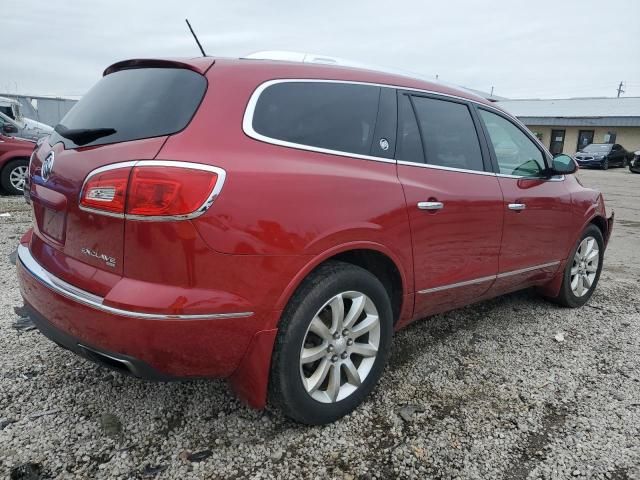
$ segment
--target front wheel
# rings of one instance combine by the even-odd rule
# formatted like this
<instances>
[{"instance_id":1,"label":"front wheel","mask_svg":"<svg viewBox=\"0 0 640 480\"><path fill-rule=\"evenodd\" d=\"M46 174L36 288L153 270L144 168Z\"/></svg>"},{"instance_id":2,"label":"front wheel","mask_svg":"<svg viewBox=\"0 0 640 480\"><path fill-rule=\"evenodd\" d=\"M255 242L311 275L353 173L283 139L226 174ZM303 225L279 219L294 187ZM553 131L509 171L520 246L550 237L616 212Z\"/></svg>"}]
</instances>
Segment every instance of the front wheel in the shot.
<instances>
[{"instance_id":1,"label":"front wheel","mask_svg":"<svg viewBox=\"0 0 640 480\"><path fill-rule=\"evenodd\" d=\"M329 262L310 274L292 298L284 312L280 324L273 355L270 379L270 402L288 416L302 423L319 425L332 422L349 413L361 404L379 380L387 360L391 343L393 319L390 300L382 283L370 272L357 266L340 262Z\"/></svg>"},{"instance_id":2,"label":"front wheel","mask_svg":"<svg viewBox=\"0 0 640 480\"><path fill-rule=\"evenodd\" d=\"M609 166L609 161L607 158L602 164L602 169L604 170L608 170Z\"/></svg>"},{"instance_id":3,"label":"front wheel","mask_svg":"<svg viewBox=\"0 0 640 480\"><path fill-rule=\"evenodd\" d=\"M563 282L559 294L555 299L560 305L573 308L582 306L589 300L598 283L603 264L604 250L604 243L602 234L599 228L594 225L590 225L579 239L570 256L565 267Z\"/></svg>"}]
</instances>

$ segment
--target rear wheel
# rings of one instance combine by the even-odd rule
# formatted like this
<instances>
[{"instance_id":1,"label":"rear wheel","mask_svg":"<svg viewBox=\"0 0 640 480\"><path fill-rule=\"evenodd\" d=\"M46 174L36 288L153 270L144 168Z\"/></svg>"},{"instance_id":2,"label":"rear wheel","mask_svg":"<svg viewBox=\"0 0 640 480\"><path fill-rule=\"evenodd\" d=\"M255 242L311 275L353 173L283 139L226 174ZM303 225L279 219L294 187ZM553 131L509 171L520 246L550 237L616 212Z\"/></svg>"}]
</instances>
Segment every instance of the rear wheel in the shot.
<instances>
[{"instance_id":1,"label":"rear wheel","mask_svg":"<svg viewBox=\"0 0 640 480\"><path fill-rule=\"evenodd\" d=\"M17 159L9 162L6 165L3 169L0 175L0 179L3 189L8 193L16 195L22 194L24 187L26 178L28 171L28 159Z\"/></svg>"},{"instance_id":2,"label":"rear wheel","mask_svg":"<svg viewBox=\"0 0 640 480\"><path fill-rule=\"evenodd\" d=\"M392 312L390 300L383 285L373 274L357 266L340 262L329 262L319 268L306 279L291 300L283 315L274 349L270 380L270 402L289 417L306 424L325 424L335 421L355 409L373 389L381 375L388 357L392 333Z\"/></svg>"},{"instance_id":3,"label":"rear wheel","mask_svg":"<svg viewBox=\"0 0 640 480\"><path fill-rule=\"evenodd\" d=\"M554 300L561 305L572 308L579 307L587 303L596 287L599 279L603 264L604 248L604 242L600 229L594 225L590 225L579 239L570 256L565 267L563 282L559 294Z\"/></svg>"}]
</instances>

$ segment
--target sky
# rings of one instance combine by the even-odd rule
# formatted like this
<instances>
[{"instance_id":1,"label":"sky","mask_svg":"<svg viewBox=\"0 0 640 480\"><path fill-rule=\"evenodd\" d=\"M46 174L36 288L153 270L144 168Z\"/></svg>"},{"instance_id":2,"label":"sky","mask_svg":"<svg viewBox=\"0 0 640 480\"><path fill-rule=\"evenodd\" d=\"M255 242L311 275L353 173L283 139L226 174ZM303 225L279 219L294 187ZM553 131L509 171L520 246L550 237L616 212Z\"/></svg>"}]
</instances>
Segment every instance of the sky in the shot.
<instances>
[{"instance_id":1,"label":"sky","mask_svg":"<svg viewBox=\"0 0 640 480\"><path fill-rule=\"evenodd\" d=\"M414 72L421 76L484 91L511 98L561 98L595 96L616 96L619 82L624 81L624 96L640 96L640 0L520 0L446 1L392 0L220 1L110 0L106 1L3 0L0 12L2 43L0 50L0 92L39 95L81 96L98 80L107 66L122 59L173 56L192 57L200 53L183 20L188 17L208 55L237 57L261 50L292 50L345 58L359 62Z\"/></svg>"}]
</instances>

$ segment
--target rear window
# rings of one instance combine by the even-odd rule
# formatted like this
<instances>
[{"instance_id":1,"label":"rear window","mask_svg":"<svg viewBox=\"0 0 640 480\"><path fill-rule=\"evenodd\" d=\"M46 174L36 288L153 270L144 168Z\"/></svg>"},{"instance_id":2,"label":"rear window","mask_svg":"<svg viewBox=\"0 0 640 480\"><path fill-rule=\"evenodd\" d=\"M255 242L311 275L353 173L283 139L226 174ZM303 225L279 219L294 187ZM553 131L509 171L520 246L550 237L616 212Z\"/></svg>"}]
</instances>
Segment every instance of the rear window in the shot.
<instances>
[{"instance_id":1,"label":"rear window","mask_svg":"<svg viewBox=\"0 0 640 480\"><path fill-rule=\"evenodd\" d=\"M50 140L51 145L62 140L68 149L81 145L99 145L167 135L180 131L188 124L200 104L207 86L205 77L190 70L174 68L142 68L118 71L105 76L74 106L60 122Z\"/></svg>"},{"instance_id":2,"label":"rear window","mask_svg":"<svg viewBox=\"0 0 640 480\"><path fill-rule=\"evenodd\" d=\"M604 152L608 152L611 150L612 146L611 144L590 144L583 149L584 152L593 153Z\"/></svg>"},{"instance_id":3,"label":"rear window","mask_svg":"<svg viewBox=\"0 0 640 480\"><path fill-rule=\"evenodd\" d=\"M285 82L269 86L262 93L257 101L252 121L254 131L264 136L274 139L301 145L356 154L369 155L371 148L378 108L380 87L366 85L323 82Z\"/></svg>"}]
</instances>

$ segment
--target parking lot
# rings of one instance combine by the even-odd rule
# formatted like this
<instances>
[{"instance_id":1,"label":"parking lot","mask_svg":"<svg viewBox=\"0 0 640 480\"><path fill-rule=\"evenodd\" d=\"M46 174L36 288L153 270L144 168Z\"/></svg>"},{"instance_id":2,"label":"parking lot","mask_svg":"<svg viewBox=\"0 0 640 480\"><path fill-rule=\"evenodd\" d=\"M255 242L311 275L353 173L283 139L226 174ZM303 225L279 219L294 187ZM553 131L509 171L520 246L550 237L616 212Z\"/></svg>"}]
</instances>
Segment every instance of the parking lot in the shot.
<instances>
[{"instance_id":1,"label":"parking lot","mask_svg":"<svg viewBox=\"0 0 640 480\"><path fill-rule=\"evenodd\" d=\"M329 426L312 428L294 424L274 412L251 410L235 399L223 381L197 381L181 383L150 383L112 373L62 350L35 331L21 329L15 309L22 304L10 255L32 219L22 198L0 196L0 477L23 478L213 478L333 478L342 479L431 478L640 478L640 301L638 296L640 228L640 177L620 168L606 171L581 170L578 175L584 184L602 189L609 209L616 209L616 222L599 286L590 302L580 310L561 309L528 290L420 321L395 335L392 359L377 389L364 405L343 420Z\"/></svg>"}]
</instances>

